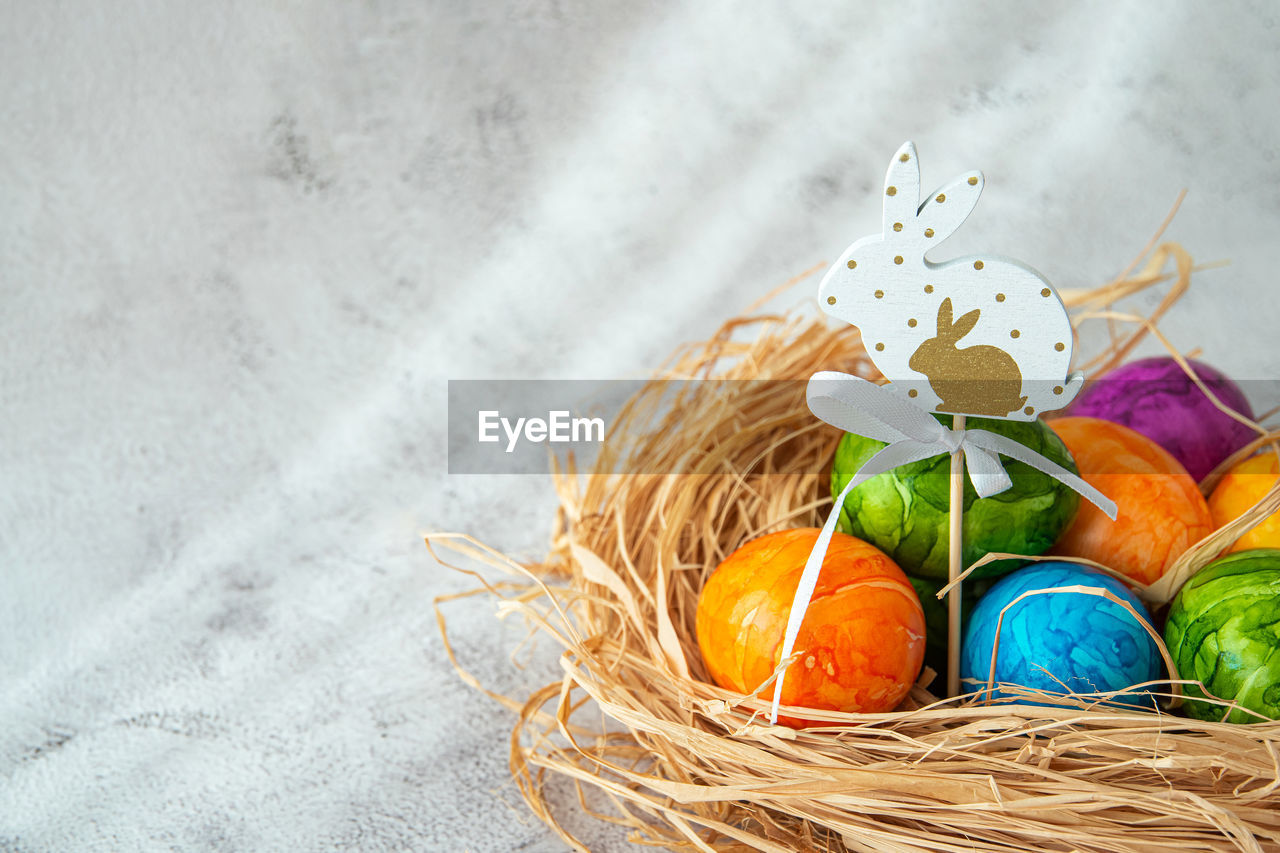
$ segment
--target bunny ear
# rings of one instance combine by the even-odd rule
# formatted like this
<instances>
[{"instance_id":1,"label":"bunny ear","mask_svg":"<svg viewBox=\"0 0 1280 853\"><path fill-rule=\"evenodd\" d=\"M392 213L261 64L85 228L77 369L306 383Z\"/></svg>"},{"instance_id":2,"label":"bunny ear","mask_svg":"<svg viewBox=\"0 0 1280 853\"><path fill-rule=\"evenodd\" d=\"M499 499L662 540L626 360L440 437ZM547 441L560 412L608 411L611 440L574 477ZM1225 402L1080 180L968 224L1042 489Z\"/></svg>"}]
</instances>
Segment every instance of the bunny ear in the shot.
<instances>
[{"instance_id":1,"label":"bunny ear","mask_svg":"<svg viewBox=\"0 0 1280 853\"><path fill-rule=\"evenodd\" d=\"M950 336L952 325L953 307L950 297L944 299L939 308L937 319L937 338L945 338Z\"/></svg>"},{"instance_id":2,"label":"bunny ear","mask_svg":"<svg viewBox=\"0 0 1280 853\"><path fill-rule=\"evenodd\" d=\"M915 145L909 141L902 145L894 155L889 165L885 180L883 213L885 234L889 234L895 223L908 227L914 221L919 203L920 183L920 174Z\"/></svg>"},{"instance_id":3,"label":"bunny ear","mask_svg":"<svg viewBox=\"0 0 1280 853\"><path fill-rule=\"evenodd\" d=\"M980 316L980 309L973 309L960 317L952 326L951 335L954 340L958 341L974 328Z\"/></svg>"},{"instance_id":4,"label":"bunny ear","mask_svg":"<svg viewBox=\"0 0 1280 853\"><path fill-rule=\"evenodd\" d=\"M982 173L975 171L961 175L931 194L919 207L916 227L929 244L940 242L955 232L973 210L983 189L984 181Z\"/></svg>"}]
</instances>

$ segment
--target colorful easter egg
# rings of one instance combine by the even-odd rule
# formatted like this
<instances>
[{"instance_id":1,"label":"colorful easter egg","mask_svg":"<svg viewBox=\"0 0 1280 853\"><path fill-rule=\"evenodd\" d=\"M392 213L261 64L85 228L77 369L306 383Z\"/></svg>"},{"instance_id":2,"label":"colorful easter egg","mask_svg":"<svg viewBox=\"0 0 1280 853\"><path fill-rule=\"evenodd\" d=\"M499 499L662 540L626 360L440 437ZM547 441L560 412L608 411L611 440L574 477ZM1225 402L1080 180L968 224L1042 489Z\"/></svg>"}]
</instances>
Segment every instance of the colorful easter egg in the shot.
<instances>
[{"instance_id":1,"label":"colorful easter egg","mask_svg":"<svg viewBox=\"0 0 1280 853\"><path fill-rule=\"evenodd\" d=\"M1256 432L1218 409L1172 357L1145 358L1125 364L1087 383L1069 409L1068 415L1099 418L1124 425L1150 438L1174 456L1198 483L1219 463L1256 436ZM1196 361L1190 361L1196 374L1222 403L1249 418L1253 418L1252 409L1239 387L1216 369Z\"/></svg>"},{"instance_id":2,"label":"colorful easter egg","mask_svg":"<svg viewBox=\"0 0 1280 853\"><path fill-rule=\"evenodd\" d=\"M920 602L902 570L877 548L853 537L836 532L824 559L819 579L794 647L800 656L787 672L782 695L782 704L852 712L881 712L893 709L904 698L919 673L925 649L925 624ZM720 564L701 590L696 617L696 635L710 678L723 687L745 693L758 689L772 674L779 661L787 621L803 568L818 536L817 529L795 529L766 535L747 542ZM806 721L779 718L792 727L802 727ZM772 684L759 695L772 699Z\"/></svg>"},{"instance_id":3,"label":"colorful easter egg","mask_svg":"<svg viewBox=\"0 0 1280 853\"><path fill-rule=\"evenodd\" d=\"M926 626L926 647L924 663L937 673L942 674L947 672L949 607L947 600L937 598L937 593L947 584L946 580L909 576L909 580L922 605ZM994 581L990 579L966 580L962 586L961 617L962 624L966 623L976 603Z\"/></svg>"},{"instance_id":4,"label":"colorful easter egg","mask_svg":"<svg viewBox=\"0 0 1280 853\"><path fill-rule=\"evenodd\" d=\"M1110 693L1160 678L1161 660L1155 640L1133 615L1111 599L1079 592L1060 592L1032 595L1013 605L1022 593L1068 586L1102 587L1130 605L1150 623L1150 615L1138 598L1119 580L1097 569L1065 562L1040 562L1004 577L979 601L966 625L960 671L967 692L984 689L989 676L998 623L1000 640L997 651L994 683L1012 684L1054 693ZM1152 706L1151 694L1142 689L1119 694L1113 701L1136 705ZM997 689L992 698L1007 697L1012 694ZM1001 612L1008 609L1000 623Z\"/></svg>"},{"instance_id":5,"label":"colorful easter egg","mask_svg":"<svg viewBox=\"0 0 1280 853\"><path fill-rule=\"evenodd\" d=\"M1274 452L1269 450L1239 462L1219 481L1208 501L1215 527L1220 527L1239 517L1252 507L1273 487L1280 472L1280 462ZM1280 511L1268 517L1242 536L1227 551L1232 552L1260 548L1280 548Z\"/></svg>"},{"instance_id":6,"label":"colorful easter egg","mask_svg":"<svg viewBox=\"0 0 1280 853\"><path fill-rule=\"evenodd\" d=\"M944 454L881 473L851 491L840 510L839 529L877 545L910 574L938 578L948 577L950 457ZM1038 555L1049 549L1075 516L1081 499L1072 489L1028 465L1000 456L1013 485L1006 492L980 499L966 475L964 486L962 523L965 567L991 551ZM1042 423L970 418L966 427L986 430L1008 437L1075 473L1077 467L1060 439ZM865 461L886 445L881 441L846 433L837 447L831 475L832 494L836 497ZM989 577L1006 573L1019 565L1011 560L982 566L972 577ZM935 415L944 425L951 425L951 416Z\"/></svg>"},{"instance_id":7,"label":"colorful easter egg","mask_svg":"<svg viewBox=\"0 0 1280 853\"><path fill-rule=\"evenodd\" d=\"M1215 529L1206 501L1182 465L1154 441L1126 427L1097 418L1069 417L1052 420L1048 425L1060 436L1077 462L1082 477L1117 504L1118 515L1114 522L1091 504L1082 505L1075 518L1053 550L1054 554L1086 558L1112 568L1145 585L1154 582L1186 549Z\"/></svg>"},{"instance_id":8,"label":"colorful easter egg","mask_svg":"<svg viewBox=\"0 0 1280 853\"><path fill-rule=\"evenodd\" d=\"M1230 554L1207 565L1183 586L1171 606L1165 629L1166 644L1181 678L1201 682L1213 696L1275 720L1280 720L1280 549L1257 549ZM1234 722L1260 722L1255 714L1213 703L1193 700L1206 695L1198 686L1184 686L1184 694L1191 699L1182 705L1188 715L1201 719Z\"/></svg>"}]
</instances>

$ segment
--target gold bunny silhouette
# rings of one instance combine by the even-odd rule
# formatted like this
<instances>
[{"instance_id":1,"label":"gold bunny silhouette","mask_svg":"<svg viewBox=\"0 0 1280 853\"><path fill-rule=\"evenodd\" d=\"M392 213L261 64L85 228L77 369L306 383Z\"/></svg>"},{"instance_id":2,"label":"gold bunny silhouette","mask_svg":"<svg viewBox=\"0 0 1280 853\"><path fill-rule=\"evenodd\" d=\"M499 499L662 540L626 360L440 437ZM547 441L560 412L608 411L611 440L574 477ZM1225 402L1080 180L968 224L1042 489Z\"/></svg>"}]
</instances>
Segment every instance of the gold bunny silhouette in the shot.
<instances>
[{"instance_id":1,"label":"gold bunny silhouette","mask_svg":"<svg viewBox=\"0 0 1280 853\"><path fill-rule=\"evenodd\" d=\"M941 399L936 411L1000 417L1004 417L1021 409L1028 398L1021 395L1022 376L1016 360L1006 352L995 346L981 345L961 349L956 345L977 324L981 309L971 310L953 322L953 306L950 298L945 298L939 308L937 318L937 336L922 342L909 358L909 368L926 376L932 389Z\"/></svg>"}]
</instances>

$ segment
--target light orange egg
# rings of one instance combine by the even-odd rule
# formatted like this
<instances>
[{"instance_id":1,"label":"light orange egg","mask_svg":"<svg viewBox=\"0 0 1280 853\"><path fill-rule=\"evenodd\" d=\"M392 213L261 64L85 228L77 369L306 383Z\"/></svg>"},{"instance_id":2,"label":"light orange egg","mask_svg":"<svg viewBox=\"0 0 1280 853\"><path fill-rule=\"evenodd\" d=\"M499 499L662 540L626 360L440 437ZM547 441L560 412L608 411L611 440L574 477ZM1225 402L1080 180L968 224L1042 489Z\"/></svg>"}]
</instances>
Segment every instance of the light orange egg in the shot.
<instances>
[{"instance_id":1,"label":"light orange egg","mask_svg":"<svg viewBox=\"0 0 1280 853\"><path fill-rule=\"evenodd\" d=\"M891 710L902 700L919 674L925 649L925 623L921 604L902 570L879 549L853 536L836 533L826 554L816 588L794 647L802 656L786 671L782 704L832 710L873 713ZM701 592L696 617L697 637L703 660L714 682L741 693L753 691L771 676L780 658L786 625L799 579L819 532L812 528L781 531L751 540L728 557L709 578ZM781 718L779 722L802 728L808 721ZM759 694L771 700L772 683Z\"/></svg>"},{"instance_id":2,"label":"light orange egg","mask_svg":"<svg viewBox=\"0 0 1280 853\"><path fill-rule=\"evenodd\" d=\"M1219 482L1208 501L1215 526L1220 527L1237 518L1253 507L1274 484L1280 473L1280 462L1274 452L1266 451L1237 463ZM1280 512L1276 512L1244 535L1227 551L1231 552L1259 548L1280 548Z\"/></svg>"},{"instance_id":3,"label":"light orange egg","mask_svg":"<svg viewBox=\"0 0 1280 853\"><path fill-rule=\"evenodd\" d=\"M1124 426L1096 418L1069 417L1050 420L1048 424L1066 444L1083 478L1117 503L1118 517L1114 522L1089 502L1082 502L1076 518L1052 550L1054 554L1087 558L1112 568L1144 584L1153 583L1189 547L1215 529L1208 505L1185 468L1170 454L1152 440Z\"/></svg>"}]
</instances>

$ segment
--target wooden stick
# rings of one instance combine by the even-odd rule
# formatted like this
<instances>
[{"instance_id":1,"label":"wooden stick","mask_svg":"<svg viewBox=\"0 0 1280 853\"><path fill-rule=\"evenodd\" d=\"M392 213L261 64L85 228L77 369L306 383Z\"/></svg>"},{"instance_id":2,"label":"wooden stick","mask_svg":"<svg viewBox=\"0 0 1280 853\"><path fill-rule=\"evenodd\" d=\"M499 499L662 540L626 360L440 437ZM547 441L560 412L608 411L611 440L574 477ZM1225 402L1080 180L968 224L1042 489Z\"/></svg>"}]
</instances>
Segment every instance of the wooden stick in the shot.
<instances>
[{"instance_id":1,"label":"wooden stick","mask_svg":"<svg viewBox=\"0 0 1280 853\"><path fill-rule=\"evenodd\" d=\"M947 688L949 696L960 695L960 672L962 584L954 582L963 570L963 546L962 525L964 469L964 454L961 448L951 454L950 474L949 529L949 582L955 584L948 597L948 659ZM953 417L953 429L960 430L965 428L966 415L958 414Z\"/></svg>"}]
</instances>

